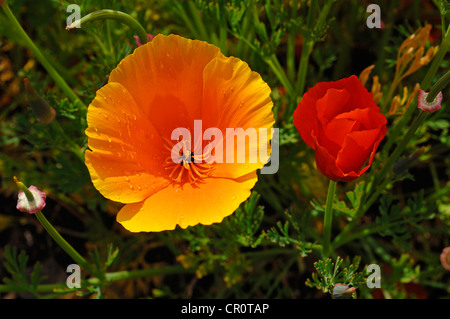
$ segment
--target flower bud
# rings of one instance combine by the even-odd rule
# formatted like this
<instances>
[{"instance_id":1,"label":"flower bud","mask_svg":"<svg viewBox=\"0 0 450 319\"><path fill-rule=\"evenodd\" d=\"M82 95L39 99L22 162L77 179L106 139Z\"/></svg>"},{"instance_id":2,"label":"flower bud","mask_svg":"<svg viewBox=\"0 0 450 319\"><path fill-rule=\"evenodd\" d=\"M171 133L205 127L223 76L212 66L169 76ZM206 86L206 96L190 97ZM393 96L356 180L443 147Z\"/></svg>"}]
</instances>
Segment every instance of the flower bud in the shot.
<instances>
[{"instance_id":1,"label":"flower bud","mask_svg":"<svg viewBox=\"0 0 450 319\"><path fill-rule=\"evenodd\" d=\"M136 46L138 47L146 43L141 43L140 38L139 40L139 36L135 35L135 36L132 37L135 39ZM148 42L151 42L155 36L151 34L147 34Z\"/></svg>"},{"instance_id":2,"label":"flower bud","mask_svg":"<svg viewBox=\"0 0 450 319\"><path fill-rule=\"evenodd\" d=\"M442 92L439 92L432 102L428 102L427 97L429 93L426 92L420 89L419 88L418 101L418 108L426 112L432 113L440 109L441 109L441 104L443 97L443 96Z\"/></svg>"},{"instance_id":3,"label":"flower bud","mask_svg":"<svg viewBox=\"0 0 450 319\"><path fill-rule=\"evenodd\" d=\"M441 265L445 268L445 269L450 271L450 246L445 248L444 248L440 256Z\"/></svg>"},{"instance_id":4,"label":"flower bud","mask_svg":"<svg viewBox=\"0 0 450 319\"><path fill-rule=\"evenodd\" d=\"M43 124L50 124L53 120L56 114L55 109L49 105L46 101L39 96L33 88L27 78L25 78L24 83L26 95L28 102L32 109L33 113L39 122Z\"/></svg>"},{"instance_id":5,"label":"flower bud","mask_svg":"<svg viewBox=\"0 0 450 319\"><path fill-rule=\"evenodd\" d=\"M18 195L18 200L16 208L22 212L26 212L30 214L34 214L40 211L44 208L46 204L45 200L46 198L46 194L38 189L38 188L34 186L26 187L22 182L18 181L16 177L13 178L18 187L22 190Z\"/></svg>"},{"instance_id":6,"label":"flower bud","mask_svg":"<svg viewBox=\"0 0 450 319\"><path fill-rule=\"evenodd\" d=\"M347 285L345 285L341 283L337 283L333 288L332 296L337 299L344 298L349 298L351 295L356 289L355 287L351 287Z\"/></svg>"}]
</instances>

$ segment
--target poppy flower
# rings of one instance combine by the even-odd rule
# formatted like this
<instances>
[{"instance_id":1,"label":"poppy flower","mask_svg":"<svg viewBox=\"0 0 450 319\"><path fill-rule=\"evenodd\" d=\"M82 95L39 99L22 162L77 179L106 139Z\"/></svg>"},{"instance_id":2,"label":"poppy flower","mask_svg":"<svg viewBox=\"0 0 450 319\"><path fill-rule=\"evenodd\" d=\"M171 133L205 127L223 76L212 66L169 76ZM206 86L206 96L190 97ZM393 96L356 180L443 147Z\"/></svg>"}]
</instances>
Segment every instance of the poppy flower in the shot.
<instances>
[{"instance_id":1,"label":"poppy flower","mask_svg":"<svg viewBox=\"0 0 450 319\"><path fill-rule=\"evenodd\" d=\"M362 175L371 166L377 147L387 132L387 120L373 100L372 95L362 85L357 76L352 76L333 82L320 82L305 93L293 115L293 122L305 143L314 149L316 164L319 171L332 180L347 182L355 179Z\"/></svg>"},{"instance_id":2,"label":"poppy flower","mask_svg":"<svg viewBox=\"0 0 450 319\"><path fill-rule=\"evenodd\" d=\"M111 72L108 83L96 92L96 96L88 108L87 121L88 149L85 158L93 184L105 198L125 204L118 213L116 220L131 232L172 230L178 225L183 228L201 223L207 225L218 222L235 211L241 203L247 199L257 180L256 171L264 165L263 161L248 161L250 151L269 144L271 137L270 133L258 143L253 140L245 144L246 155L244 163L225 161L211 161L211 156L217 157L241 151L237 147L226 149L227 142L243 136L239 134L224 134L207 140L202 135L195 137L195 123L201 122L203 130L215 128L225 133L227 128L272 128L274 122L270 89L258 73L252 71L248 64L235 57L225 57L218 48L203 41L186 39L176 35L156 35L152 41L137 48ZM188 130L193 139L173 135L180 129ZM208 144L216 142L212 152Z\"/></svg>"}]
</instances>

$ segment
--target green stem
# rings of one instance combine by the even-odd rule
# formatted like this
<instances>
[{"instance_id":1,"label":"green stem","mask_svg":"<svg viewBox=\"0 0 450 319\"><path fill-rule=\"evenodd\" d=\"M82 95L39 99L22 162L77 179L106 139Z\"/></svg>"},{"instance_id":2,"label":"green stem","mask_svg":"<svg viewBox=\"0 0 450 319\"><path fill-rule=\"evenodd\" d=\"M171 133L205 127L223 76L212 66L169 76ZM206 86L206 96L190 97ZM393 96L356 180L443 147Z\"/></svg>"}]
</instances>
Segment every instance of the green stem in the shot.
<instances>
[{"instance_id":1,"label":"green stem","mask_svg":"<svg viewBox=\"0 0 450 319\"><path fill-rule=\"evenodd\" d=\"M430 103L433 102L433 101L439 93L440 92L447 86L450 81L450 69L446 74L439 79L432 87L430 90L429 94L427 96L426 101Z\"/></svg>"},{"instance_id":2,"label":"green stem","mask_svg":"<svg viewBox=\"0 0 450 319\"><path fill-rule=\"evenodd\" d=\"M331 231L332 225L333 207L334 197L336 189L337 182L330 180L327 197L324 217L324 221L323 242L323 257L328 257L330 253Z\"/></svg>"},{"instance_id":3,"label":"green stem","mask_svg":"<svg viewBox=\"0 0 450 319\"><path fill-rule=\"evenodd\" d=\"M447 29L446 33L442 40L441 44L436 55L433 59L432 63L426 74L424 79L421 84L421 88L422 90L427 91L442 61L450 46L450 25Z\"/></svg>"},{"instance_id":4,"label":"green stem","mask_svg":"<svg viewBox=\"0 0 450 319\"><path fill-rule=\"evenodd\" d=\"M194 19L194 23L195 23L200 34L202 40L207 41L209 40L208 34L209 34L204 24L203 20L197 7L194 1L190 1L189 0L188 5L191 15Z\"/></svg>"},{"instance_id":5,"label":"green stem","mask_svg":"<svg viewBox=\"0 0 450 319\"><path fill-rule=\"evenodd\" d=\"M305 39L300 60L299 68L297 77L296 90L297 91L299 96L303 96L305 86L307 71L310 55L312 51L314 45L314 41L312 40L307 40Z\"/></svg>"},{"instance_id":6,"label":"green stem","mask_svg":"<svg viewBox=\"0 0 450 319\"><path fill-rule=\"evenodd\" d=\"M27 47L31 50L33 54L46 70L56 83L72 102L78 102L85 107L82 102L65 81L54 68L44 55L40 50L29 37L17 20L11 11L9 7L6 2L1 6L8 20L12 27L16 29L18 35L24 42Z\"/></svg>"},{"instance_id":7,"label":"green stem","mask_svg":"<svg viewBox=\"0 0 450 319\"><path fill-rule=\"evenodd\" d=\"M46 218L42 212L39 212L35 214L37 218L41 224L48 233L66 253L79 265L91 273L92 273L92 268L88 262L67 242L51 224Z\"/></svg>"},{"instance_id":8,"label":"green stem","mask_svg":"<svg viewBox=\"0 0 450 319\"><path fill-rule=\"evenodd\" d=\"M288 31L287 49L286 56L286 63L288 78L291 83L294 83L295 79L295 44L296 30L293 28L289 30ZM293 0L292 2L291 15L291 19L294 20L296 19L297 7L297 0Z\"/></svg>"},{"instance_id":9,"label":"green stem","mask_svg":"<svg viewBox=\"0 0 450 319\"><path fill-rule=\"evenodd\" d=\"M307 72L307 68L309 63L309 58L315 43L314 39L310 36L304 38L305 39L299 66L297 77L296 90L298 95L301 96L303 95L306 79ZM329 12L335 0L328 0L321 8L320 12L316 20L315 13L317 10L320 1L311 1L311 5L308 12L307 23L307 27L313 32L314 29L319 29L323 27L326 21Z\"/></svg>"},{"instance_id":10,"label":"green stem","mask_svg":"<svg viewBox=\"0 0 450 319\"><path fill-rule=\"evenodd\" d=\"M66 27L67 30L73 29L76 25L80 25L85 22L103 19L110 19L117 20L126 25L130 27L133 31L137 33L140 41L143 44L148 42L148 38L147 33L140 23L135 19L131 16L123 12L114 10L106 9L101 9L103 10L98 10L90 13L80 19L73 22L72 25Z\"/></svg>"},{"instance_id":11,"label":"green stem","mask_svg":"<svg viewBox=\"0 0 450 319\"><path fill-rule=\"evenodd\" d=\"M139 270L113 272L105 274L105 278L101 279L96 277L87 279L86 282L87 285L97 285L115 282L117 281L145 277L167 275L187 273L191 273L195 272L195 269L187 269L178 265L176 266L171 266L156 268L151 268ZM39 293L49 293L58 291L62 293L72 292L77 290L77 288L68 289L65 283L58 283L56 284L44 284L36 286L36 291ZM26 290L18 286L0 285L0 293L11 292L21 292Z\"/></svg>"},{"instance_id":12,"label":"green stem","mask_svg":"<svg viewBox=\"0 0 450 319\"><path fill-rule=\"evenodd\" d=\"M296 93L294 89L286 75L275 54L272 54L270 58L271 59L266 59L266 62L277 77L278 79L285 88L288 96L292 98L296 96Z\"/></svg>"}]
</instances>

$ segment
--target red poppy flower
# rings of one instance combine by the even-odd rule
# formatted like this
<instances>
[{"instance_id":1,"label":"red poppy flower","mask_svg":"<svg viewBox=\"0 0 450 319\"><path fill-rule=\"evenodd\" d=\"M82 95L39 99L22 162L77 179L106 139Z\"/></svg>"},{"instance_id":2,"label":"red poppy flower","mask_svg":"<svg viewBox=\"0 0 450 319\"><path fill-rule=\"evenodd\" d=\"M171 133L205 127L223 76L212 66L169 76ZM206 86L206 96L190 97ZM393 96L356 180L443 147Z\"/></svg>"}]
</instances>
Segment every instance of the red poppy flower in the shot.
<instances>
[{"instance_id":1,"label":"red poppy flower","mask_svg":"<svg viewBox=\"0 0 450 319\"><path fill-rule=\"evenodd\" d=\"M317 167L323 174L332 180L348 182L357 178L367 171L373 160L377 147L385 135L387 130L385 117L372 99L372 94L367 91L356 76L352 76L335 82L319 82L304 95L293 115L293 121L303 140L314 149Z\"/></svg>"}]
</instances>

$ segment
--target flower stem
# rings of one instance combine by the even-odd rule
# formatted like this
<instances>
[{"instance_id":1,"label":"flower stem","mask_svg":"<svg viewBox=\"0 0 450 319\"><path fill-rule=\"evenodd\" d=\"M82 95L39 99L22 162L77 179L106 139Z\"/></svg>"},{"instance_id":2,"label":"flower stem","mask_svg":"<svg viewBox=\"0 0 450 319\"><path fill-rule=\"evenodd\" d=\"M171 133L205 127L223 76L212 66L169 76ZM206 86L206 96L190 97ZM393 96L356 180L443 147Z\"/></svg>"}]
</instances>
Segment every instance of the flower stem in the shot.
<instances>
[{"instance_id":1,"label":"flower stem","mask_svg":"<svg viewBox=\"0 0 450 319\"><path fill-rule=\"evenodd\" d=\"M84 105L77 95L73 91L65 81L54 68L40 50L29 37L17 20L11 11L6 1L2 6L1 6L11 26L17 30L17 35L23 40L27 47L31 50L33 54L46 70L56 83L72 102L78 102Z\"/></svg>"},{"instance_id":2,"label":"flower stem","mask_svg":"<svg viewBox=\"0 0 450 319\"><path fill-rule=\"evenodd\" d=\"M330 253L331 232L333 208L334 197L336 189L337 182L330 180L327 197L324 217L324 221L323 242L323 257L328 257Z\"/></svg>"},{"instance_id":3,"label":"flower stem","mask_svg":"<svg viewBox=\"0 0 450 319\"><path fill-rule=\"evenodd\" d=\"M92 274L92 268L88 262L66 241L52 225L47 219L41 211L35 214L37 218L41 224L48 233L57 243L75 262L88 271Z\"/></svg>"},{"instance_id":4,"label":"flower stem","mask_svg":"<svg viewBox=\"0 0 450 319\"><path fill-rule=\"evenodd\" d=\"M439 79L432 87L430 90L430 91L426 98L426 101L430 103L433 102L433 101L439 93L440 92L447 86L450 81L450 69L446 74Z\"/></svg>"},{"instance_id":5,"label":"flower stem","mask_svg":"<svg viewBox=\"0 0 450 319\"><path fill-rule=\"evenodd\" d=\"M174 266L169 266L157 268L151 268L128 271L122 271L106 273L103 280L97 277L90 278L86 280L86 285L98 285L106 282L109 283L124 280L145 277L189 273L194 273L196 269L190 268L185 268L180 265L176 265ZM53 292L66 293L76 291L78 288L67 288L65 283L58 283L54 284L44 284L36 286L36 291L39 293L49 293ZM4 285L0 285L0 293L11 292L19 292L26 291L20 286Z\"/></svg>"},{"instance_id":6,"label":"flower stem","mask_svg":"<svg viewBox=\"0 0 450 319\"><path fill-rule=\"evenodd\" d=\"M77 25L81 25L81 24L86 22L91 21L102 19L112 19L117 20L133 29L137 34L141 43L143 44L148 42L148 38L147 33L140 23L135 19L129 15L123 12L114 10L106 9L101 9L103 10L98 10L90 13L80 19L73 22L72 25L66 27L67 31L73 28Z\"/></svg>"},{"instance_id":7,"label":"flower stem","mask_svg":"<svg viewBox=\"0 0 450 319\"><path fill-rule=\"evenodd\" d=\"M421 84L421 89L425 91L427 91L442 61L450 46L450 26L449 26L443 39L442 40L435 57L434 57L431 65L427 72L427 73Z\"/></svg>"}]
</instances>

